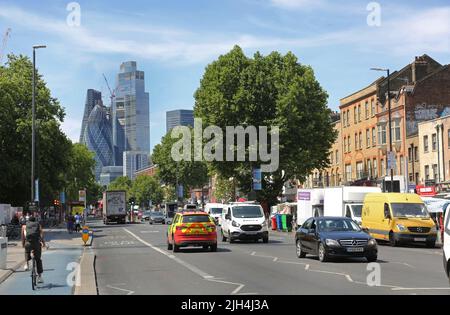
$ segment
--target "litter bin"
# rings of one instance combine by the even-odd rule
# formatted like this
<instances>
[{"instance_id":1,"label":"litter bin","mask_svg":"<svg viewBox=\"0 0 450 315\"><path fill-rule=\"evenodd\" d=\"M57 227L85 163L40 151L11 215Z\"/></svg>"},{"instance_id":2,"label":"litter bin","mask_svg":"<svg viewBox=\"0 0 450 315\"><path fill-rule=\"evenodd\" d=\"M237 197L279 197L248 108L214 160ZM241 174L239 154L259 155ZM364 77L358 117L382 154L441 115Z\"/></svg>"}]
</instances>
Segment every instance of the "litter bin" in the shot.
<instances>
[{"instance_id":1,"label":"litter bin","mask_svg":"<svg viewBox=\"0 0 450 315\"><path fill-rule=\"evenodd\" d=\"M291 214L287 214L286 217L286 221L287 231L290 232L292 231L293 225L292 227L293 220L293 216Z\"/></svg>"},{"instance_id":2,"label":"litter bin","mask_svg":"<svg viewBox=\"0 0 450 315\"><path fill-rule=\"evenodd\" d=\"M285 233L287 231L287 227L286 214L282 214L281 217L282 225L282 229Z\"/></svg>"},{"instance_id":3,"label":"litter bin","mask_svg":"<svg viewBox=\"0 0 450 315\"><path fill-rule=\"evenodd\" d=\"M271 226L272 230L277 230L277 219L275 214L271 219Z\"/></svg>"},{"instance_id":4,"label":"litter bin","mask_svg":"<svg viewBox=\"0 0 450 315\"><path fill-rule=\"evenodd\" d=\"M276 216L277 224L277 230L282 230L282 225L281 214L277 214Z\"/></svg>"},{"instance_id":5,"label":"litter bin","mask_svg":"<svg viewBox=\"0 0 450 315\"><path fill-rule=\"evenodd\" d=\"M3 270L7 269L7 238L5 237L0 237L0 269L4 269Z\"/></svg>"}]
</instances>

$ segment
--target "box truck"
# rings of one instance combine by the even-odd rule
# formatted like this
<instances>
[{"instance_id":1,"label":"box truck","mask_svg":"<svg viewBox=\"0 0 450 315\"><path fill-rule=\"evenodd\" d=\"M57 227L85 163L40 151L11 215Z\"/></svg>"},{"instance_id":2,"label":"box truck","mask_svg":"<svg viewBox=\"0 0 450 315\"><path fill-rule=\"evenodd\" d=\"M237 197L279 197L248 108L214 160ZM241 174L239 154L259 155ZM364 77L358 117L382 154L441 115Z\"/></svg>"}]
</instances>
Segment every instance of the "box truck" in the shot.
<instances>
[{"instance_id":1,"label":"box truck","mask_svg":"<svg viewBox=\"0 0 450 315\"><path fill-rule=\"evenodd\" d=\"M110 222L114 222L124 224L126 223L126 206L127 202L126 195L126 191L105 191L103 194L103 218L104 224L109 224Z\"/></svg>"},{"instance_id":2,"label":"box truck","mask_svg":"<svg viewBox=\"0 0 450 315\"><path fill-rule=\"evenodd\" d=\"M323 216L329 216L348 217L353 219L359 224L361 224L361 216L364 199L368 193L382 193L381 188L377 187L357 186L343 186L341 187L332 187L324 189L324 209Z\"/></svg>"},{"instance_id":3,"label":"box truck","mask_svg":"<svg viewBox=\"0 0 450 315\"><path fill-rule=\"evenodd\" d=\"M297 208L296 219L294 222L294 228L299 227L305 222L308 218L313 217L323 216L324 204L324 188L317 188L315 189L297 189Z\"/></svg>"}]
</instances>

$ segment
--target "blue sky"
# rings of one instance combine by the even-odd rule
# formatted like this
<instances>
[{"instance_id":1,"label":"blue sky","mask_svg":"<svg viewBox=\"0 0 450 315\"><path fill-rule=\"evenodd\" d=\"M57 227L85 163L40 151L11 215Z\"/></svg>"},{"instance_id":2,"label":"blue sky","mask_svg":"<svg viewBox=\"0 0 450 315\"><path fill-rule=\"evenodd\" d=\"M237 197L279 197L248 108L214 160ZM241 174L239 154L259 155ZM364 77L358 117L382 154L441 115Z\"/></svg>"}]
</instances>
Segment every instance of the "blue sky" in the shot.
<instances>
[{"instance_id":1,"label":"blue sky","mask_svg":"<svg viewBox=\"0 0 450 315\"><path fill-rule=\"evenodd\" d=\"M320 83L329 94L329 106L336 110L341 98L371 83L380 74L368 70L372 66L389 67L395 71L413 60L414 56L426 53L443 64L450 64L450 4L448 0L420 1L377 1L381 9L380 26L370 26L367 22L369 1L295 0L237 0L93 1L77 1L81 9L80 27L70 27L66 21L69 12L65 9L71 1L53 0L32 1L16 0L0 0L0 32L13 28L5 53L31 55L31 45L45 43L49 48L38 51L38 66L53 93L65 108L67 113L62 129L74 141L78 141L87 88L102 90L105 104L110 104L102 73L107 76L111 85L115 85L115 76L122 61L137 60L138 68L146 72L146 88L150 95L151 148L157 144L165 132L165 112L172 109L191 108L194 103L193 94L198 85L206 65L238 43L249 56L258 50L265 54L275 50L282 52L293 51L301 62L312 66Z\"/></svg>"}]
</instances>

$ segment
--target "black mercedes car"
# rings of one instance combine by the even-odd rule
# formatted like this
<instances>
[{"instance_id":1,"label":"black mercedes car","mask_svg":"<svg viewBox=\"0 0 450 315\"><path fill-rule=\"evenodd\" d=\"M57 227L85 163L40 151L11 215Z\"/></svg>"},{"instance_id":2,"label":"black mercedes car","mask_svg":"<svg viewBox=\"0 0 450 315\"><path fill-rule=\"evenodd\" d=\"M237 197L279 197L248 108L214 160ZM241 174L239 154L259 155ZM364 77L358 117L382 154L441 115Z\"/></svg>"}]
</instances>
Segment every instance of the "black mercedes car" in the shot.
<instances>
[{"instance_id":1,"label":"black mercedes car","mask_svg":"<svg viewBox=\"0 0 450 315\"><path fill-rule=\"evenodd\" d=\"M299 258L304 258L308 254L314 255L318 256L321 262L325 262L334 257L364 257L370 262L375 262L377 259L377 242L352 219L343 217L317 217L309 218L296 232L295 240L296 242L296 253Z\"/></svg>"}]
</instances>

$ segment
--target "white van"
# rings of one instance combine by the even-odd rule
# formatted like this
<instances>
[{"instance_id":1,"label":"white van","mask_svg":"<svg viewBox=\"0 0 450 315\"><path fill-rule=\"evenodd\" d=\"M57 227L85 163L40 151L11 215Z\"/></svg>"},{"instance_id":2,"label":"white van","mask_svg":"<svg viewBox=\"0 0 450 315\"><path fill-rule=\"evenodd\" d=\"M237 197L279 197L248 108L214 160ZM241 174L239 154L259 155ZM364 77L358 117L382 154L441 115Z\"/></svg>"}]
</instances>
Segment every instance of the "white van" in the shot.
<instances>
[{"instance_id":1,"label":"white van","mask_svg":"<svg viewBox=\"0 0 450 315\"><path fill-rule=\"evenodd\" d=\"M444 244L443 249L444 255L444 267L448 278L450 283L450 207L447 207L447 208L444 219Z\"/></svg>"},{"instance_id":2,"label":"white van","mask_svg":"<svg viewBox=\"0 0 450 315\"><path fill-rule=\"evenodd\" d=\"M221 227L222 241L228 241L232 243L236 240L243 240L250 239L257 240L262 239L264 243L268 243L269 237L269 233L268 224L265 217L263 209L259 204L246 202L237 202L225 205L223 209L221 220Z\"/></svg>"},{"instance_id":3,"label":"white van","mask_svg":"<svg viewBox=\"0 0 450 315\"><path fill-rule=\"evenodd\" d=\"M223 209L225 206L224 204L216 203L207 203L205 206L205 212L209 214L214 220L216 224L220 226L221 224L221 216Z\"/></svg>"}]
</instances>

